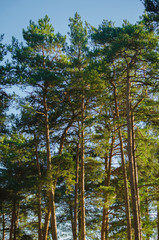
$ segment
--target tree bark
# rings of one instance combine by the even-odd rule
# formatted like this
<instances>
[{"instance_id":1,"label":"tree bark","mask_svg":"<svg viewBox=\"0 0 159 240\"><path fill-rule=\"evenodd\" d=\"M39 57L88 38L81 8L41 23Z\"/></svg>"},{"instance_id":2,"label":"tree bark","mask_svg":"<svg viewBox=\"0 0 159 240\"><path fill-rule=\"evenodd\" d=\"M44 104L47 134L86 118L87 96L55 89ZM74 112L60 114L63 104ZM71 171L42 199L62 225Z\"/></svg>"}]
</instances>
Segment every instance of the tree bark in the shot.
<instances>
[{"instance_id":1,"label":"tree bark","mask_svg":"<svg viewBox=\"0 0 159 240\"><path fill-rule=\"evenodd\" d=\"M65 139L68 131L70 127L71 127L74 122L76 115L74 115L64 130L62 135L61 138L60 142L59 155L61 155L63 150L64 144Z\"/></svg>"},{"instance_id":2,"label":"tree bark","mask_svg":"<svg viewBox=\"0 0 159 240\"><path fill-rule=\"evenodd\" d=\"M128 187L128 182L126 166L124 152L123 142L122 137L122 133L121 128L119 122L120 117L118 107L117 94L117 90L114 82L112 80L112 84L114 89L114 95L115 107L117 122L118 134L120 145L121 159L122 163L122 167L124 183L125 199L126 218L127 220L127 234L128 240L132 240L132 234L131 223L130 206L129 200Z\"/></svg>"},{"instance_id":3,"label":"tree bark","mask_svg":"<svg viewBox=\"0 0 159 240\"><path fill-rule=\"evenodd\" d=\"M41 188L39 184L38 185L37 190L38 206L38 240L42 240L42 217L41 202ZM36 160L38 175L39 179L41 177L41 173L38 154L38 149L36 136L34 133L34 137L35 141L34 140L35 146L35 152Z\"/></svg>"},{"instance_id":4,"label":"tree bark","mask_svg":"<svg viewBox=\"0 0 159 240\"><path fill-rule=\"evenodd\" d=\"M38 240L42 240L42 217L41 202L41 188L42 187L38 186L38 191L37 189L38 193L37 191L38 205Z\"/></svg>"},{"instance_id":5,"label":"tree bark","mask_svg":"<svg viewBox=\"0 0 159 240\"><path fill-rule=\"evenodd\" d=\"M78 216L78 188L79 182L78 184L79 172L79 141L77 144L76 162L76 179L75 190L75 194L74 209L74 217L73 232L73 240L77 240L77 232Z\"/></svg>"},{"instance_id":6,"label":"tree bark","mask_svg":"<svg viewBox=\"0 0 159 240\"><path fill-rule=\"evenodd\" d=\"M9 240L13 240L13 239L15 236L14 229L15 225L16 211L16 202L17 201L13 200L13 205L12 214L11 223L10 232L10 236Z\"/></svg>"},{"instance_id":7,"label":"tree bark","mask_svg":"<svg viewBox=\"0 0 159 240\"><path fill-rule=\"evenodd\" d=\"M130 182L131 191L132 203L133 216L134 222L135 240L141 240L140 228L139 213L136 188L137 190L138 186L137 183L135 180L135 171L134 166L133 151L132 146L133 148L132 137L132 131L131 112L131 95L130 91L131 85L129 73L129 65L127 68L127 83L126 102L126 106L127 122L128 140L128 152L129 164Z\"/></svg>"},{"instance_id":8,"label":"tree bark","mask_svg":"<svg viewBox=\"0 0 159 240\"><path fill-rule=\"evenodd\" d=\"M2 219L3 223L2 221L3 229L3 233L2 240L5 240L5 214L3 212L3 221Z\"/></svg>"},{"instance_id":9,"label":"tree bark","mask_svg":"<svg viewBox=\"0 0 159 240\"><path fill-rule=\"evenodd\" d=\"M45 220L43 232L43 240L47 240L49 225L51 213L51 208L49 203L49 208L45 216Z\"/></svg>"},{"instance_id":10,"label":"tree bark","mask_svg":"<svg viewBox=\"0 0 159 240\"><path fill-rule=\"evenodd\" d=\"M74 221L73 212L73 208L71 198L69 195L69 202L68 200L70 213L71 222L72 230L73 240L74 240Z\"/></svg>"},{"instance_id":11,"label":"tree bark","mask_svg":"<svg viewBox=\"0 0 159 240\"><path fill-rule=\"evenodd\" d=\"M159 199L157 202L157 226L158 238L157 239L159 240Z\"/></svg>"},{"instance_id":12,"label":"tree bark","mask_svg":"<svg viewBox=\"0 0 159 240\"><path fill-rule=\"evenodd\" d=\"M158 196L157 199L157 230L158 238L157 239L159 240L159 198ZM157 195L159 196L159 188L157 188ZM159 159L158 162L159 164ZM159 174L158 175L159 177Z\"/></svg>"},{"instance_id":13,"label":"tree bark","mask_svg":"<svg viewBox=\"0 0 159 240\"><path fill-rule=\"evenodd\" d=\"M148 198L147 196L145 200L146 210L146 221L149 222L150 222L149 209L149 205ZM150 240L150 235L148 232L146 235L146 240ZM147 190L147 192L148 192L148 191Z\"/></svg>"},{"instance_id":14,"label":"tree bark","mask_svg":"<svg viewBox=\"0 0 159 240\"><path fill-rule=\"evenodd\" d=\"M134 122L134 115L132 109L131 111L131 116L132 132L132 145L133 159L134 165L135 177L136 187L137 203L138 210L139 224L140 235L140 239L142 239L142 232L141 217L140 202L139 192L138 183L138 172L137 168L136 153L135 138Z\"/></svg>"},{"instance_id":15,"label":"tree bark","mask_svg":"<svg viewBox=\"0 0 159 240\"><path fill-rule=\"evenodd\" d=\"M75 119L77 115L74 115L74 113L71 119L68 124L64 130L62 135L61 137L59 150L58 154L59 152L59 155L61 155L64 147L64 143L67 133L69 129L72 125L73 124ZM71 218L71 222L73 235L73 240L76 239L77 239L77 222L76 224L75 220L77 217L77 213L78 209L77 212L75 208L74 209L74 218L75 219ZM77 197L76 199L76 187L77 189L77 190L78 191L77 182L76 181L75 188L75 206L77 206L76 201L78 201L78 195ZM76 179L78 182L77 177L77 165L76 168ZM77 164L77 158L76 160L76 166ZM79 158L79 154L78 152L78 156ZM79 161L78 159L78 163L79 165ZM77 195L79 193L77 192ZM79 148L79 146L77 147ZM77 150L79 151L79 149ZM70 210L71 212L71 209Z\"/></svg>"},{"instance_id":16,"label":"tree bark","mask_svg":"<svg viewBox=\"0 0 159 240\"><path fill-rule=\"evenodd\" d=\"M109 209L107 196L106 196L104 201L103 212L102 222L101 235L101 240L106 240L108 239L109 229ZM112 163L112 158L114 146L115 136L113 131L112 136L111 145L109 153L109 159L106 153L105 162L105 176L106 174L105 181L105 185L106 187L110 186L111 167Z\"/></svg>"},{"instance_id":17,"label":"tree bark","mask_svg":"<svg viewBox=\"0 0 159 240\"><path fill-rule=\"evenodd\" d=\"M108 235L109 226L108 221L109 219L108 214L109 208L106 206L107 202L107 197L105 197L103 209L102 225L101 232L101 240L105 240ZM105 160L105 176L106 174L105 179L105 187L107 183L106 177L107 179L108 165L109 165L108 162L108 156L106 153Z\"/></svg>"},{"instance_id":18,"label":"tree bark","mask_svg":"<svg viewBox=\"0 0 159 240\"><path fill-rule=\"evenodd\" d=\"M50 196L51 212L51 218L52 232L52 236L53 240L57 240L57 231L56 218L56 214L55 199L55 187L54 189L52 184L51 189Z\"/></svg>"},{"instance_id":19,"label":"tree bark","mask_svg":"<svg viewBox=\"0 0 159 240\"><path fill-rule=\"evenodd\" d=\"M131 222L130 207L128 191L128 185L127 174L125 160L123 144L122 138L122 134L120 128L119 130L119 134L118 132L120 143L121 158L122 162L122 167L124 182L125 199L126 216L127 222L127 234L128 240L132 240L132 231Z\"/></svg>"},{"instance_id":20,"label":"tree bark","mask_svg":"<svg viewBox=\"0 0 159 240\"><path fill-rule=\"evenodd\" d=\"M51 164L51 159L50 144L49 127L48 113L48 109L47 105L46 98L47 89L45 89L43 97L43 102L45 117L45 127L46 141L47 159L47 171L49 175L49 207L51 210L51 214L52 230L52 234L53 240L57 240L57 228L56 221L55 204L55 188L53 186L53 182L51 174L50 176Z\"/></svg>"},{"instance_id":21,"label":"tree bark","mask_svg":"<svg viewBox=\"0 0 159 240\"><path fill-rule=\"evenodd\" d=\"M81 181L80 179L81 187L81 240L85 240L86 234L85 217L85 194L84 196L85 192L85 177L84 160L84 95L83 93L82 100L81 117Z\"/></svg>"}]
</instances>

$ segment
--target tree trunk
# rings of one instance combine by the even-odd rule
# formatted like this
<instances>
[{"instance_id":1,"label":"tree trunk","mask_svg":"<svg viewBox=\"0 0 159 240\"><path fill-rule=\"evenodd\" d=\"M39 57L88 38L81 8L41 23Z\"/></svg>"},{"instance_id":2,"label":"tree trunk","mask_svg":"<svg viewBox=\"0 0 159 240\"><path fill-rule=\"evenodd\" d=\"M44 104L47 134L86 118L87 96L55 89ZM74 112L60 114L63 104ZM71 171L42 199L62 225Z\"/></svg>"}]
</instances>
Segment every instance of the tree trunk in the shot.
<instances>
[{"instance_id":1,"label":"tree trunk","mask_svg":"<svg viewBox=\"0 0 159 240\"><path fill-rule=\"evenodd\" d=\"M12 214L11 223L10 232L10 236L9 240L12 240L13 231L13 227L14 215L14 211L12 209Z\"/></svg>"},{"instance_id":2,"label":"tree trunk","mask_svg":"<svg viewBox=\"0 0 159 240\"><path fill-rule=\"evenodd\" d=\"M132 132L132 147L133 157L134 167L135 175L136 189L137 201L138 211L139 223L140 237L142 240L142 232L141 217L140 202L139 192L138 183L138 172L137 167L136 154L135 137L134 122L134 115L132 110L131 112L131 116Z\"/></svg>"},{"instance_id":3,"label":"tree trunk","mask_svg":"<svg viewBox=\"0 0 159 240\"><path fill-rule=\"evenodd\" d=\"M16 201L15 203L15 211L14 224L14 236L13 240L16 240L17 238L17 232L19 217L19 204L16 205Z\"/></svg>"},{"instance_id":4,"label":"tree trunk","mask_svg":"<svg viewBox=\"0 0 159 240\"><path fill-rule=\"evenodd\" d=\"M43 240L47 240L48 233L49 227L50 218L51 214L51 208L49 203L49 207L48 211L45 216L45 220L43 232Z\"/></svg>"},{"instance_id":5,"label":"tree trunk","mask_svg":"<svg viewBox=\"0 0 159 240\"><path fill-rule=\"evenodd\" d=\"M52 232L52 236L53 240L57 240L57 231L56 218L56 214L55 209L56 211L55 202L55 187L54 189L52 184L50 195L51 212L51 216Z\"/></svg>"},{"instance_id":6,"label":"tree trunk","mask_svg":"<svg viewBox=\"0 0 159 240\"><path fill-rule=\"evenodd\" d=\"M150 223L149 209L149 205L148 198L147 196L145 200L146 210L146 222ZM150 235L148 232L146 235L146 240L150 240ZM147 192L148 194L148 191Z\"/></svg>"},{"instance_id":7,"label":"tree trunk","mask_svg":"<svg viewBox=\"0 0 159 240\"><path fill-rule=\"evenodd\" d=\"M79 183L78 185L79 171L79 143L77 143L77 147L76 160L76 178L75 191L75 195L74 210L74 222L73 227L74 225L73 232L73 240L77 240L77 232L78 216L78 187Z\"/></svg>"},{"instance_id":8,"label":"tree trunk","mask_svg":"<svg viewBox=\"0 0 159 240\"><path fill-rule=\"evenodd\" d=\"M140 230L140 226L139 217L137 195L136 189L138 188L137 182L135 180L135 171L134 166L133 151L132 146L133 148L132 137L132 131L131 112L131 95L130 91L131 85L129 73L129 69L127 69L127 84L126 101L126 105L127 121L128 139L128 152L129 164L130 182L131 191L132 203L133 216L134 222L135 240L141 240Z\"/></svg>"},{"instance_id":9,"label":"tree trunk","mask_svg":"<svg viewBox=\"0 0 159 240\"><path fill-rule=\"evenodd\" d=\"M158 196L157 199L157 230L158 238L157 239L159 240L159 198ZM159 187L157 190L157 195L159 196ZM159 159L158 162L159 164ZM159 174L158 175L159 177Z\"/></svg>"},{"instance_id":10,"label":"tree trunk","mask_svg":"<svg viewBox=\"0 0 159 240\"><path fill-rule=\"evenodd\" d=\"M127 222L127 234L128 240L132 240L132 233L131 222L130 207L128 191L128 185L127 174L125 161L124 152L122 137L121 129L119 129L118 136L119 134L120 145L121 157L122 163L122 167L124 182L125 199L126 216Z\"/></svg>"},{"instance_id":11,"label":"tree trunk","mask_svg":"<svg viewBox=\"0 0 159 240\"><path fill-rule=\"evenodd\" d=\"M13 205L12 214L11 223L10 232L10 236L9 240L13 240L13 233L15 236L14 229L15 225L16 211L16 202L17 201L13 200Z\"/></svg>"},{"instance_id":12,"label":"tree trunk","mask_svg":"<svg viewBox=\"0 0 159 240\"><path fill-rule=\"evenodd\" d=\"M42 240L42 217L41 202L41 188L39 184L38 185L37 190L38 206L38 240ZM40 165L39 163L38 150L36 135L34 133L34 137L35 141L34 140L35 146L35 152L36 160L38 175L39 179L41 176Z\"/></svg>"},{"instance_id":13,"label":"tree trunk","mask_svg":"<svg viewBox=\"0 0 159 240\"><path fill-rule=\"evenodd\" d=\"M2 219L3 223L2 221L3 229L3 233L2 240L5 240L5 214L3 212L3 221Z\"/></svg>"},{"instance_id":14,"label":"tree trunk","mask_svg":"<svg viewBox=\"0 0 159 240\"><path fill-rule=\"evenodd\" d=\"M60 144L59 153L58 151L59 155L61 155L63 150L64 144L65 139L68 131L70 127L71 127L74 122L76 115L73 115L72 118L64 130L62 135L61 137ZM76 228L76 224L74 220L76 216L75 215L73 220L73 218L71 218L71 222L73 235L73 239L77 239L76 234L77 230L73 228ZM75 187L76 189L76 184ZM77 166L76 167L77 169ZM77 175L77 172L76 173ZM76 190L75 191L76 193ZM76 195L75 196L76 198ZM70 210L71 212L71 209Z\"/></svg>"},{"instance_id":15,"label":"tree trunk","mask_svg":"<svg viewBox=\"0 0 159 240\"><path fill-rule=\"evenodd\" d=\"M159 199L157 202L157 226L158 238L157 239L159 240Z\"/></svg>"},{"instance_id":16,"label":"tree trunk","mask_svg":"<svg viewBox=\"0 0 159 240\"><path fill-rule=\"evenodd\" d=\"M78 204L78 239L81 240L81 201L79 201ZM79 196L81 196L81 189L79 186ZM80 183L79 181L79 185L80 187Z\"/></svg>"},{"instance_id":17,"label":"tree trunk","mask_svg":"<svg viewBox=\"0 0 159 240\"><path fill-rule=\"evenodd\" d=\"M101 234L101 240L106 240L108 239L109 229L109 209L107 197L106 195L104 202L103 211L102 223ZM106 153L105 162L105 176L106 174L105 181L105 185L106 187L110 186L111 167L112 163L112 158L114 146L115 136L113 131L112 138L112 140L110 149L109 154L109 160L107 155Z\"/></svg>"},{"instance_id":18,"label":"tree trunk","mask_svg":"<svg viewBox=\"0 0 159 240\"><path fill-rule=\"evenodd\" d=\"M45 93L44 91L43 99L43 103L45 116L45 127L46 141L47 159L47 171L49 174L50 181L49 192L49 203L51 211L51 215L52 229L52 234L53 240L57 240L57 228L56 221L55 204L55 188L53 186L52 180L52 176L50 176L51 164L51 159L50 144L49 127L48 115L48 111L46 99L46 95L47 89Z\"/></svg>"},{"instance_id":19,"label":"tree trunk","mask_svg":"<svg viewBox=\"0 0 159 240\"><path fill-rule=\"evenodd\" d=\"M102 225L101 232L101 240L105 240L106 239L106 235L108 235L108 226L109 228L108 221L108 214L109 208L106 206L107 202L107 197L105 197L103 209ZM105 179L105 187L107 183L106 177L107 179L108 165L109 165L108 160L108 156L106 153L105 160L105 176L106 174Z\"/></svg>"},{"instance_id":20,"label":"tree trunk","mask_svg":"<svg viewBox=\"0 0 159 240\"><path fill-rule=\"evenodd\" d=\"M71 222L72 230L72 236L73 234L74 235L74 220L73 213L73 208L71 198L69 195L69 201L68 201L70 213ZM74 240L74 238L75 237L73 235L73 238Z\"/></svg>"},{"instance_id":21,"label":"tree trunk","mask_svg":"<svg viewBox=\"0 0 159 240\"><path fill-rule=\"evenodd\" d=\"M80 179L81 187L81 240L85 240L86 234L85 217L85 195L84 197L85 191L85 177L84 160L84 95L83 93L82 100L81 117L81 181Z\"/></svg>"},{"instance_id":22,"label":"tree trunk","mask_svg":"<svg viewBox=\"0 0 159 240\"><path fill-rule=\"evenodd\" d=\"M132 240L132 234L131 223L130 206L129 200L128 187L128 182L126 166L124 152L123 142L122 137L122 133L121 128L119 122L120 117L118 107L117 94L117 90L114 82L112 80L112 84L114 89L114 95L115 107L117 122L118 133L120 145L121 158L122 162L122 167L124 183L125 199L126 218L127 220L127 234L128 240Z\"/></svg>"},{"instance_id":23,"label":"tree trunk","mask_svg":"<svg viewBox=\"0 0 159 240\"><path fill-rule=\"evenodd\" d=\"M76 115L74 115L64 130L62 135L61 138L60 142L59 155L61 155L63 150L64 144L65 139L68 131L70 127L71 127L74 122Z\"/></svg>"},{"instance_id":24,"label":"tree trunk","mask_svg":"<svg viewBox=\"0 0 159 240\"><path fill-rule=\"evenodd\" d=\"M38 240L42 240L42 218L41 203L41 188L42 187L38 186L38 190L37 194L38 200Z\"/></svg>"}]
</instances>

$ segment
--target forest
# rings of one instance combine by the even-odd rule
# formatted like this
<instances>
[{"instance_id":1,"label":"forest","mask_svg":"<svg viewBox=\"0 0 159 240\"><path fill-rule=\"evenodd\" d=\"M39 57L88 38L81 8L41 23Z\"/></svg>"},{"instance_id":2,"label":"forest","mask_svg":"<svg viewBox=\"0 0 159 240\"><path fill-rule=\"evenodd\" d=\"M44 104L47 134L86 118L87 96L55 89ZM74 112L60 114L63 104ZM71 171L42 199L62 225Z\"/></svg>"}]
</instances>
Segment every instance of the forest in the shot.
<instances>
[{"instance_id":1,"label":"forest","mask_svg":"<svg viewBox=\"0 0 159 240\"><path fill-rule=\"evenodd\" d=\"M69 19L69 31L67 36L56 33L47 15L36 22L31 20L27 28L23 30L23 44L13 37L10 46L4 43L5 35L1 35L0 40L0 186L0 239L5 240L111 240L144 240L159 239L159 113L159 51L158 38L159 8L158 1L144 1L145 12L138 23L132 24L125 20L121 26L117 27L112 21L104 20L97 28L82 20L80 15L76 12L74 16ZM8 88L17 89L15 93L9 93Z\"/></svg>"}]
</instances>

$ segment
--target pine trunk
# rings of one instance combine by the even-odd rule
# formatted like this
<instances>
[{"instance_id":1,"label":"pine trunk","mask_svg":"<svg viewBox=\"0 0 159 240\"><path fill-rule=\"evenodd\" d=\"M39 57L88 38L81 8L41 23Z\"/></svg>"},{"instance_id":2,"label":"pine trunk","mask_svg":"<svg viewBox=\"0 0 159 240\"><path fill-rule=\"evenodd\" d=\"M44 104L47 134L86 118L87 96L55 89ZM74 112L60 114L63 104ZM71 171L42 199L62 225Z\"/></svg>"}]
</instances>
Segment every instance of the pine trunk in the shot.
<instances>
[{"instance_id":1,"label":"pine trunk","mask_svg":"<svg viewBox=\"0 0 159 240\"><path fill-rule=\"evenodd\" d=\"M146 209L146 220L149 224L150 221L149 210L149 205L148 198L147 196L145 201ZM150 240L150 235L148 232L146 235L146 240Z\"/></svg>"},{"instance_id":2,"label":"pine trunk","mask_svg":"<svg viewBox=\"0 0 159 240\"><path fill-rule=\"evenodd\" d=\"M159 240L159 199L157 202L157 232L158 236L157 239Z\"/></svg>"},{"instance_id":3,"label":"pine trunk","mask_svg":"<svg viewBox=\"0 0 159 240\"><path fill-rule=\"evenodd\" d=\"M122 133L121 128L119 122L120 117L118 107L117 94L117 90L114 82L112 80L112 84L114 89L114 96L115 106L116 116L118 124L117 124L119 140L120 144L120 148L122 164L123 177L124 181L125 200L126 217L127 221L127 234L128 240L132 240L132 234L131 223L130 206L129 200L128 187L128 182L126 166L124 152L123 142L122 137Z\"/></svg>"},{"instance_id":4,"label":"pine trunk","mask_svg":"<svg viewBox=\"0 0 159 240\"><path fill-rule=\"evenodd\" d=\"M42 217L41 202L41 188L38 183L37 193L38 203L38 240L42 240ZM35 142L35 150L36 160L38 175L39 179L41 176L41 174L39 160L38 153L38 149L36 137L34 134Z\"/></svg>"},{"instance_id":5,"label":"pine trunk","mask_svg":"<svg viewBox=\"0 0 159 240\"><path fill-rule=\"evenodd\" d=\"M103 206L103 212L102 225L101 236L101 240L106 240L108 239L109 227L109 208L105 206L104 208ZM108 203L107 202L107 199L105 199L105 203L104 204Z\"/></svg>"},{"instance_id":6,"label":"pine trunk","mask_svg":"<svg viewBox=\"0 0 159 240\"><path fill-rule=\"evenodd\" d=\"M81 183L80 181L81 185L81 240L85 240L86 234L85 217L85 194L84 196L85 192L85 177L84 160L84 94L82 98L81 119Z\"/></svg>"},{"instance_id":7,"label":"pine trunk","mask_svg":"<svg viewBox=\"0 0 159 240\"><path fill-rule=\"evenodd\" d=\"M125 207L126 211L127 227L127 234L128 240L132 240L132 232L131 221L130 208L129 197L128 190L128 186L127 173L125 160L124 153L123 143L122 138L122 134L120 129L119 128L119 133L118 133L120 141L120 149L121 153L122 167L124 182L125 199Z\"/></svg>"},{"instance_id":8,"label":"pine trunk","mask_svg":"<svg viewBox=\"0 0 159 240\"><path fill-rule=\"evenodd\" d=\"M54 186L52 186L50 194L50 198L51 210L51 218L52 232L52 236L53 240L57 240L57 231L56 218L56 214L55 209L56 211L55 202L55 189L52 187Z\"/></svg>"},{"instance_id":9,"label":"pine trunk","mask_svg":"<svg viewBox=\"0 0 159 240\"><path fill-rule=\"evenodd\" d=\"M76 116L75 117L74 113L72 118L64 130L62 135L61 137L60 144L59 153L58 151L59 155L61 155L63 150L64 144L65 139L68 131L69 129L72 125L74 121ZM75 216L73 220L73 217L71 217L71 222L73 235L73 239L78 239L74 237L76 237L76 231L77 233L76 229L73 228L76 228L76 223L74 222ZM72 210L70 207L70 209L72 215ZM76 189L76 184L75 187Z\"/></svg>"},{"instance_id":10,"label":"pine trunk","mask_svg":"<svg viewBox=\"0 0 159 240\"><path fill-rule=\"evenodd\" d=\"M71 198L69 195L69 202L68 200L69 205L70 215L71 224L72 230L72 236L74 233L74 221L73 212L73 208ZM74 240L74 237L73 238Z\"/></svg>"},{"instance_id":11,"label":"pine trunk","mask_svg":"<svg viewBox=\"0 0 159 240\"><path fill-rule=\"evenodd\" d=\"M3 212L3 223L2 221L3 229L3 233L2 240L5 240L5 214Z\"/></svg>"},{"instance_id":12,"label":"pine trunk","mask_svg":"<svg viewBox=\"0 0 159 240\"><path fill-rule=\"evenodd\" d=\"M138 188L137 183L135 180L135 171L134 167L133 150L132 135L132 131L131 112L131 95L130 91L131 85L129 73L129 69L127 69L127 81L126 104L127 121L128 139L128 152L129 164L130 182L131 192L132 202L132 206L133 214L134 224L135 240L141 240L140 229L139 215L138 208L137 194L136 189Z\"/></svg>"},{"instance_id":13,"label":"pine trunk","mask_svg":"<svg viewBox=\"0 0 159 240\"><path fill-rule=\"evenodd\" d=\"M49 193L49 203L51 211L51 216L52 230L52 234L53 240L57 240L57 228L56 221L55 204L55 190L53 186L52 180L52 176L49 176L50 180ZM46 140L47 158L47 171L49 172L51 169L51 159L50 144L49 127L48 115L48 111L46 99L46 92L44 92L43 101L45 117L45 126Z\"/></svg>"},{"instance_id":14,"label":"pine trunk","mask_svg":"<svg viewBox=\"0 0 159 240\"><path fill-rule=\"evenodd\" d=\"M64 144L65 139L68 131L70 127L71 127L74 122L76 116L74 115L64 130L62 135L61 138L60 142L59 155L61 155L63 150Z\"/></svg>"},{"instance_id":15,"label":"pine trunk","mask_svg":"<svg viewBox=\"0 0 159 240\"><path fill-rule=\"evenodd\" d=\"M38 199L38 240L42 240L42 218L41 203L41 189L39 185L38 187L38 191L37 195Z\"/></svg>"},{"instance_id":16,"label":"pine trunk","mask_svg":"<svg viewBox=\"0 0 159 240\"><path fill-rule=\"evenodd\" d=\"M76 177L75 192L74 208L74 217L73 232L73 240L77 240L77 232L78 216L78 187L79 183L78 185L79 171L79 142L77 145L76 161Z\"/></svg>"},{"instance_id":17,"label":"pine trunk","mask_svg":"<svg viewBox=\"0 0 159 240\"><path fill-rule=\"evenodd\" d=\"M9 240L12 240L13 230L13 228L14 224L13 226L14 216L14 211L12 209L12 214L11 223L10 232L10 236Z\"/></svg>"},{"instance_id":18,"label":"pine trunk","mask_svg":"<svg viewBox=\"0 0 159 240\"><path fill-rule=\"evenodd\" d=\"M16 207L16 201L15 203L15 211L14 224L14 236L13 240L16 240L17 238L17 230L18 226L19 214L19 205L18 203Z\"/></svg>"},{"instance_id":19,"label":"pine trunk","mask_svg":"<svg viewBox=\"0 0 159 240\"><path fill-rule=\"evenodd\" d=\"M50 218L51 214L51 210L50 205L48 211L45 216L45 220L43 232L43 240L47 240L48 233L49 227Z\"/></svg>"},{"instance_id":20,"label":"pine trunk","mask_svg":"<svg viewBox=\"0 0 159 240\"><path fill-rule=\"evenodd\" d=\"M159 240L159 197L157 199L157 236L158 234L157 239L158 240ZM159 187L157 190L157 195L159 196ZM159 164L159 159L158 162ZM159 174L158 175L159 177Z\"/></svg>"},{"instance_id":21,"label":"pine trunk","mask_svg":"<svg viewBox=\"0 0 159 240\"><path fill-rule=\"evenodd\" d=\"M103 211L102 223L101 234L101 240L106 240L108 239L109 229L109 209L107 197L106 195L104 202ZM109 154L109 160L107 155L106 153L105 162L105 176L106 174L105 181L105 185L106 187L110 186L111 167L112 163L112 158L114 146L115 137L113 132L111 146Z\"/></svg>"},{"instance_id":22,"label":"pine trunk","mask_svg":"<svg viewBox=\"0 0 159 240\"><path fill-rule=\"evenodd\" d=\"M15 236L14 228L15 226L16 212L16 202L14 199L13 204L12 214L11 223L10 232L10 236L9 240L13 240Z\"/></svg>"},{"instance_id":23,"label":"pine trunk","mask_svg":"<svg viewBox=\"0 0 159 240\"><path fill-rule=\"evenodd\" d=\"M132 110L131 112L131 116L132 132L132 144L133 158L134 166L135 176L136 188L137 202L138 210L139 222L140 238L141 240L142 238L142 232L141 217L140 202L139 192L138 183L138 172L137 168L136 153L135 138L134 122L134 115Z\"/></svg>"}]
</instances>

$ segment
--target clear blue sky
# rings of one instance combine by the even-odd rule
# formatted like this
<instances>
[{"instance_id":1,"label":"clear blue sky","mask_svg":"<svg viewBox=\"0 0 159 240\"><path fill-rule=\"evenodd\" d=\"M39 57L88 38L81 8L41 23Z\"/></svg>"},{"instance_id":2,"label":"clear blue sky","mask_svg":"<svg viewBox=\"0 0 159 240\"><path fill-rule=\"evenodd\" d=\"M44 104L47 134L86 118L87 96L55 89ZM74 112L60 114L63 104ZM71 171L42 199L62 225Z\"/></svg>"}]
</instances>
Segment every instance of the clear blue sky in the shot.
<instances>
[{"instance_id":1,"label":"clear blue sky","mask_svg":"<svg viewBox=\"0 0 159 240\"><path fill-rule=\"evenodd\" d=\"M0 34L5 34L3 43L10 43L13 35L22 42L22 28L27 29L25 28L29 25L29 21L32 20L36 22L39 18L43 18L46 14L50 17L51 22L55 29L55 32L59 32L62 34L67 34L68 30L69 17L73 17L76 11L82 16L82 20L86 21L92 25L98 27L96 26L100 25L103 19L111 20L115 22L117 26L121 25L123 20L126 19L132 23L134 23L139 20L139 16L141 16L144 10L143 5L140 0L0 0L1 13L0 14Z\"/></svg>"}]
</instances>

